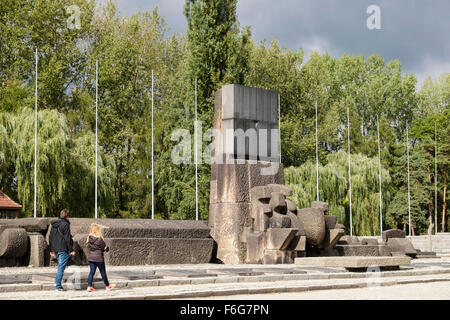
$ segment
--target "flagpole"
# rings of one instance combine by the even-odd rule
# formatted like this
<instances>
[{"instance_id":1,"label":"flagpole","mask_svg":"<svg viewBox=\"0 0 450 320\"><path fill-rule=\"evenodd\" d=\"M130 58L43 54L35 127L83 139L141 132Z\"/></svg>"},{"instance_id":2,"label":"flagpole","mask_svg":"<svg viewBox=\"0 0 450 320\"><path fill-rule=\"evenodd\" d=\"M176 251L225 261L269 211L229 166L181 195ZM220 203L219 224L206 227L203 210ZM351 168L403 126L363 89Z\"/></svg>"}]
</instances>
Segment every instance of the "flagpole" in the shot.
<instances>
[{"instance_id":1,"label":"flagpole","mask_svg":"<svg viewBox=\"0 0 450 320\"><path fill-rule=\"evenodd\" d=\"M435 182L435 234L437 234L437 174L438 176L437 167L437 140L436 125L436 121L435 123L435 180L434 178Z\"/></svg>"},{"instance_id":2,"label":"flagpole","mask_svg":"<svg viewBox=\"0 0 450 320\"><path fill-rule=\"evenodd\" d=\"M315 106L315 116L316 134L316 176L317 194L317 201L319 201L319 170L318 151L318 127L317 108L317 101L316 99Z\"/></svg>"},{"instance_id":3,"label":"flagpole","mask_svg":"<svg viewBox=\"0 0 450 320\"><path fill-rule=\"evenodd\" d=\"M38 217L37 216L37 110L38 88L38 52L36 47L35 56L35 139L34 166L34 218Z\"/></svg>"},{"instance_id":4,"label":"flagpole","mask_svg":"<svg viewBox=\"0 0 450 320\"><path fill-rule=\"evenodd\" d=\"M379 187L380 193L379 191L380 210L380 235L383 231L382 222L382 189L381 170L381 153L380 140L379 123L379 119L377 114L377 125L378 145L378 152L379 160L378 158L379 170Z\"/></svg>"},{"instance_id":5,"label":"flagpole","mask_svg":"<svg viewBox=\"0 0 450 320\"><path fill-rule=\"evenodd\" d=\"M278 94L278 116L279 134L279 149L280 155L279 153L280 165L282 161L281 148L281 117L280 94Z\"/></svg>"},{"instance_id":6,"label":"flagpole","mask_svg":"<svg viewBox=\"0 0 450 320\"><path fill-rule=\"evenodd\" d=\"M96 128L95 149L95 219L99 218L98 217L98 201L97 197L98 183L98 61L96 58Z\"/></svg>"},{"instance_id":7,"label":"flagpole","mask_svg":"<svg viewBox=\"0 0 450 320\"><path fill-rule=\"evenodd\" d=\"M154 74L152 69L152 110L151 115L152 113L152 118L151 122L152 128L151 149L152 148L151 154L152 160L151 159L152 167L152 215L152 219L154 219Z\"/></svg>"},{"instance_id":8,"label":"flagpole","mask_svg":"<svg viewBox=\"0 0 450 320\"><path fill-rule=\"evenodd\" d=\"M411 238L411 221L410 202L410 172L409 153L409 144L408 125L408 120L406 120L406 132L407 136L406 140L407 152L407 164L408 176L407 174L408 180L408 209L409 227L409 235Z\"/></svg>"},{"instance_id":9,"label":"flagpole","mask_svg":"<svg viewBox=\"0 0 450 320\"><path fill-rule=\"evenodd\" d=\"M348 130L348 156L349 172L348 170L349 178L349 191L350 219L350 236L352 236L352 228L353 230L352 221L352 210L351 183L351 166L350 147L350 125L349 106L347 109Z\"/></svg>"},{"instance_id":10,"label":"flagpole","mask_svg":"<svg viewBox=\"0 0 450 320\"><path fill-rule=\"evenodd\" d=\"M195 79L195 120L194 129L195 149L195 172L196 192L196 220L198 220L198 171L198 162L197 137L197 79Z\"/></svg>"}]
</instances>

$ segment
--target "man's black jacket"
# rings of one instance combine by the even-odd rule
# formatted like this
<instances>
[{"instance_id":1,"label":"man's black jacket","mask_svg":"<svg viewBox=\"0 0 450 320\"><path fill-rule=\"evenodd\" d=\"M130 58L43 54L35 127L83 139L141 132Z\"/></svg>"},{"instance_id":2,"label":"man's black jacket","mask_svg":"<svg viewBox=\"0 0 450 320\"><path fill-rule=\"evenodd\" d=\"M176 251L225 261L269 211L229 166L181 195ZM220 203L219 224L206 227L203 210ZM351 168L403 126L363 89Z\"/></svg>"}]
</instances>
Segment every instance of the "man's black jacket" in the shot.
<instances>
[{"instance_id":1,"label":"man's black jacket","mask_svg":"<svg viewBox=\"0 0 450 320\"><path fill-rule=\"evenodd\" d=\"M51 223L51 230L49 238L49 246L50 251L55 252L73 252L73 242L72 237L70 231L70 223L67 219L59 218L59 219Z\"/></svg>"}]
</instances>

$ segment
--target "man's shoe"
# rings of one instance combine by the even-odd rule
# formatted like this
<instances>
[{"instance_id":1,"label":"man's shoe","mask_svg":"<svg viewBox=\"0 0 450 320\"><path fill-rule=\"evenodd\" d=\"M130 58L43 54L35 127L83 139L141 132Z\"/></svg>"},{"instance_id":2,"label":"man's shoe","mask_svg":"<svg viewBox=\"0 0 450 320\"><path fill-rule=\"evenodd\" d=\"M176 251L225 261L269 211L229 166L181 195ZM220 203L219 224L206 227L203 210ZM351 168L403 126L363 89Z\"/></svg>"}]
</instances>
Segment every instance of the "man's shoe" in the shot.
<instances>
[{"instance_id":1,"label":"man's shoe","mask_svg":"<svg viewBox=\"0 0 450 320\"><path fill-rule=\"evenodd\" d=\"M66 290L62 288L56 288L56 291L63 292Z\"/></svg>"},{"instance_id":2,"label":"man's shoe","mask_svg":"<svg viewBox=\"0 0 450 320\"><path fill-rule=\"evenodd\" d=\"M105 290L111 290L115 288L117 286L115 284L111 284L105 288L107 289Z\"/></svg>"},{"instance_id":3,"label":"man's shoe","mask_svg":"<svg viewBox=\"0 0 450 320\"><path fill-rule=\"evenodd\" d=\"M92 287L89 287L88 285L87 290L89 292L93 292L96 290Z\"/></svg>"}]
</instances>

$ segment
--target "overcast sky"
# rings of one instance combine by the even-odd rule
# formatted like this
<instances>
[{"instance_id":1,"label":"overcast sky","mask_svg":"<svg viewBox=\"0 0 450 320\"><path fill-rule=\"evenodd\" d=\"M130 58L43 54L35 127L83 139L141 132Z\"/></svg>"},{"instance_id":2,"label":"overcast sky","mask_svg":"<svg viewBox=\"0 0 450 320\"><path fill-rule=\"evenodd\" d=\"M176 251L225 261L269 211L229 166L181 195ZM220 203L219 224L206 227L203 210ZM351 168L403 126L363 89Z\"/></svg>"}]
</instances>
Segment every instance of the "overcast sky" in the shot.
<instances>
[{"instance_id":1,"label":"overcast sky","mask_svg":"<svg viewBox=\"0 0 450 320\"><path fill-rule=\"evenodd\" d=\"M276 0L238 0L237 15L242 26L251 26L252 34L255 41L279 39L281 46L296 50L303 48L306 58L313 50L339 57L344 53L357 55L362 54L366 57L375 52L382 56L385 60L398 59L402 62L403 71L415 73L421 85L426 77L430 76L434 78L445 72L450 72L450 0ZM129 15L139 11L152 11L157 5L159 12L165 19L171 33L185 32L187 25L183 12L184 0L117 0L119 10L124 15ZM381 29L368 29L367 20L374 12L367 13L367 8L371 5L377 5L380 9Z\"/></svg>"}]
</instances>

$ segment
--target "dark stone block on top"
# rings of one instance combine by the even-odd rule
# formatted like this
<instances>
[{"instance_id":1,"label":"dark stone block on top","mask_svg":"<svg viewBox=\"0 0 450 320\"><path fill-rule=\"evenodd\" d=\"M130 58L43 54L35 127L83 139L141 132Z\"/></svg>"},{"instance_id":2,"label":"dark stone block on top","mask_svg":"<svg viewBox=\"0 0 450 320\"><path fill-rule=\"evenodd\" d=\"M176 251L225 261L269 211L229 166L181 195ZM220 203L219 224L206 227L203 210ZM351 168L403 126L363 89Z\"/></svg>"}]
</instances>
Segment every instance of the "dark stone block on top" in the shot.
<instances>
[{"instance_id":1,"label":"dark stone block on top","mask_svg":"<svg viewBox=\"0 0 450 320\"><path fill-rule=\"evenodd\" d=\"M337 217L335 216L333 216L325 215L325 225L326 229L331 230L331 229L335 229L337 221ZM340 229L339 227L338 229Z\"/></svg>"},{"instance_id":2,"label":"dark stone block on top","mask_svg":"<svg viewBox=\"0 0 450 320\"><path fill-rule=\"evenodd\" d=\"M388 229L390 230L383 231L382 234L382 240L383 242L387 242L389 238L405 238L406 236L405 231L397 229Z\"/></svg>"},{"instance_id":3,"label":"dark stone block on top","mask_svg":"<svg viewBox=\"0 0 450 320\"><path fill-rule=\"evenodd\" d=\"M349 244L347 245L338 245L336 246L336 250L338 251L340 256L379 256L379 250L378 245L369 245L353 244Z\"/></svg>"},{"instance_id":4,"label":"dark stone block on top","mask_svg":"<svg viewBox=\"0 0 450 320\"><path fill-rule=\"evenodd\" d=\"M376 245L374 246L378 245L378 243L377 239L368 238L364 238L360 240L363 245Z\"/></svg>"},{"instance_id":5,"label":"dark stone block on top","mask_svg":"<svg viewBox=\"0 0 450 320\"><path fill-rule=\"evenodd\" d=\"M9 228L10 227L22 228L29 232L38 232L45 235L49 226L50 221L54 219L51 218L22 218L18 219L0 219L0 226L3 225Z\"/></svg>"},{"instance_id":6,"label":"dark stone block on top","mask_svg":"<svg viewBox=\"0 0 450 320\"><path fill-rule=\"evenodd\" d=\"M397 252L402 253L409 256L413 258L417 255L417 251L416 250L408 239L404 238L388 238L387 243L388 249L392 252Z\"/></svg>"}]
</instances>

